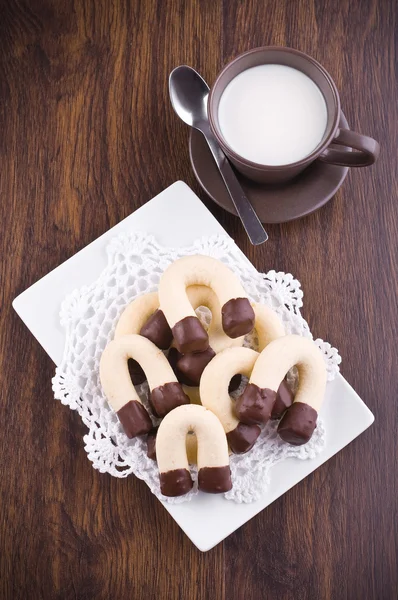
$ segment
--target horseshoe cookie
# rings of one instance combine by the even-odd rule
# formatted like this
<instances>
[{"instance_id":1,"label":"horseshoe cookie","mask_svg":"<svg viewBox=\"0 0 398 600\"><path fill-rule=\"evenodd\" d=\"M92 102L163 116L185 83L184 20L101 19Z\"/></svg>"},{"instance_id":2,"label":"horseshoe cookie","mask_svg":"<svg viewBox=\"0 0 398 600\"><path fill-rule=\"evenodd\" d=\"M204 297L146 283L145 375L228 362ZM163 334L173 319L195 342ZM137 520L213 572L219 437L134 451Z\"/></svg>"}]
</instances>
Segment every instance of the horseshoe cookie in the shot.
<instances>
[{"instance_id":1,"label":"horseshoe cookie","mask_svg":"<svg viewBox=\"0 0 398 600\"><path fill-rule=\"evenodd\" d=\"M197 440L198 486L200 490L210 493L222 493L230 490L232 486L229 464L228 446L226 437L221 423L212 412L201 406L190 405L177 407L164 418L159 427L156 440L156 454L160 475L160 485L162 494L166 496L179 496L185 494L192 488L193 484L190 474L186 448L186 436L191 431L195 433Z\"/></svg>"},{"instance_id":2,"label":"horseshoe cookie","mask_svg":"<svg viewBox=\"0 0 398 600\"><path fill-rule=\"evenodd\" d=\"M283 440L296 445L304 444L310 439L316 426L317 414L322 403L325 391L326 381L326 367L321 353L312 340L296 335L288 335L273 341L262 351L253 369L249 383L241 397L235 402L235 413L240 420L247 424L265 423L269 420L276 396L276 391L287 371L294 366L298 367L299 375L299 385L293 404L288 408L278 426L278 433Z\"/></svg>"},{"instance_id":3,"label":"horseshoe cookie","mask_svg":"<svg viewBox=\"0 0 398 600\"><path fill-rule=\"evenodd\" d=\"M186 447L188 463L191 465L197 465L197 440L196 436L193 432L189 432L186 437ZM147 457L155 461L156 461L156 443L157 429L153 429L148 433L147 440ZM230 450L228 454L231 454Z\"/></svg>"},{"instance_id":4,"label":"horseshoe cookie","mask_svg":"<svg viewBox=\"0 0 398 600\"><path fill-rule=\"evenodd\" d=\"M131 438L148 432L152 427L150 417L142 404L131 380L128 368L128 359L132 358L136 360L145 372L150 390L150 403L156 416L163 416L177 406L189 403L189 399L178 382L163 352L147 339L139 335L131 334L116 339L110 342L103 352L100 363L100 375L101 383L110 405L116 411L127 436Z\"/></svg>"},{"instance_id":5,"label":"horseshoe cookie","mask_svg":"<svg viewBox=\"0 0 398 600\"><path fill-rule=\"evenodd\" d=\"M182 353L198 352L205 351L209 345L208 335L197 317L188 297L187 288L192 285L204 285L211 288L215 293L221 306L222 322L223 331L231 338L237 338L250 332L254 325L254 311L237 277L222 262L207 256L195 255L181 258L170 265L165 271L160 279L159 290L160 306L171 328L177 349Z\"/></svg>"},{"instance_id":6,"label":"horseshoe cookie","mask_svg":"<svg viewBox=\"0 0 398 600\"><path fill-rule=\"evenodd\" d=\"M200 396L202 404L216 415L222 424L231 450L235 453L243 453L249 451L255 443L261 431L257 424L243 424L235 416L232 402L228 390L231 378L238 373L249 377L259 355L256 351L246 348L229 348L218 354L204 370L200 384Z\"/></svg>"}]
</instances>

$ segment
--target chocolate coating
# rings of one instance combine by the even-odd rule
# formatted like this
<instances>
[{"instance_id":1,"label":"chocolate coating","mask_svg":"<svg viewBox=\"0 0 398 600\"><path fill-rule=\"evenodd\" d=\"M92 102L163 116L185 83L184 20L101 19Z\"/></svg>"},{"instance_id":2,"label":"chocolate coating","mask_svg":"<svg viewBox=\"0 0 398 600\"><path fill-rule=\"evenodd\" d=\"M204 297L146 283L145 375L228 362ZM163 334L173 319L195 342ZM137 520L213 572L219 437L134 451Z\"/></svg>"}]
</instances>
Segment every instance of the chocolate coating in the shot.
<instances>
[{"instance_id":1,"label":"chocolate coating","mask_svg":"<svg viewBox=\"0 0 398 600\"><path fill-rule=\"evenodd\" d=\"M177 364L181 357L183 356L176 348L172 347L170 349L167 357L170 365L171 366L176 377L181 384L188 386L195 387L195 384L178 369Z\"/></svg>"},{"instance_id":2,"label":"chocolate coating","mask_svg":"<svg viewBox=\"0 0 398 600\"><path fill-rule=\"evenodd\" d=\"M235 298L237 299L232 299L225 303L221 310L222 314L222 324L224 332L231 338L235 338L250 333L254 327L255 317L254 311L248 299L246 298Z\"/></svg>"},{"instance_id":3,"label":"chocolate coating","mask_svg":"<svg viewBox=\"0 0 398 600\"><path fill-rule=\"evenodd\" d=\"M259 388L256 384L249 383L246 387L242 395L235 401L235 412L239 420L249 425L265 423L270 419L272 410L276 396L276 392L266 388L264 389Z\"/></svg>"},{"instance_id":4,"label":"chocolate coating","mask_svg":"<svg viewBox=\"0 0 398 600\"><path fill-rule=\"evenodd\" d=\"M278 434L284 441L296 446L305 444L309 441L316 427L317 415L317 411L305 403L298 402L294 402L290 408L285 413L278 427Z\"/></svg>"},{"instance_id":5,"label":"chocolate coating","mask_svg":"<svg viewBox=\"0 0 398 600\"><path fill-rule=\"evenodd\" d=\"M145 382L147 378L145 373L138 362L133 359L129 359L128 362L128 366L131 379L134 385L139 385Z\"/></svg>"},{"instance_id":6,"label":"chocolate coating","mask_svg":"<svg viewBox=\"0 0 398 600\"><path fill-rule=\"evenodd\" d=\"M277 419L281 417L287 408L289 408L293 403L295 396L288 386L286 381L283 380L278 389L276 394L276 398L275 403L272 410L271 417L273 419Z\"/></svg>"},{"instance_id":7,"label":"chocolate coating","mask_svg":"<svg viewBox=\"0 0 398 600\"><path fill-rule=\"evenodd\" d=\"M201 376L205 368L215 355L216 354L213 349L209 347L208 349L203 352L197 353L191 353L182 355L177 362L176 366L178 371L184 375L194 386L199 386Z\"/></svg>"},{"instance_id":8,"label":"chocolate coating","mask_svg":"<svg viewBox=\"0 0 398 600\"><path fill-rule=\"evenodd\" d=\"M176 323L172 329L172 334L174 338L177 349L183 354L195 352L201 352L207 350L209 343L208 335L197 317L189 316Z\"/></svg>"},{"instance_id":9,"label":"chocolate coating","mask_svg":"<svg viewBox=\"0 0 398 600\"><path fill-rule=\"evenodd\" d=\"M231 451L237 454L248 452L254 445L257 439L261 432L260 426L256 425L248 425L243 423L239 423L236 428L226 434L226 435Z\"/></svg>"},{"instance_id":10,"label":"chocolate coating","mask_svg":"<svg viewBox=\"0 0 398 600\"><path fill-rule=\"evenodd\" d=\"M173 336L171 329L168 324L163 312L159 309L152 314L152 315L146 322L140 330L140 334L151 341L159 348L164 350L169 348L172 342Z\"/></svg>"},{"instance_id":11,"label":"chocolate coating","mask_svg":"<svg viewBox=\"0 0 398 600\"><path fill-rule=\"evenodd\" d=\"M152 422L144 406L140 402L133 400L125 404L117 413L119 419L128 438L130 438L147 433L152 429Z\"/></svg>"},{"instance_id":12,"label":"chocolate coating","mask_svg":"<svg viewBox=\"0 0 398 600\"><path fill-rule=\"evenodd\" d=\"M235 392L239 387L241 385L242 377L240 374L236 374L238 375L233 376L229 383L228 392L231 393Z\"/></svg>"},{"instance_id":13,"label":"chocolate coating","mask_svg":"<svg viewBox=\"0 0 398 600\"><path fill-rule=\"evenodd\" d=\"M198 477L198 488L203 491L209 493L221 493L226 492L232 489L232 485L230 469L229 465L219 467L204 467L199 470Z\"/></svg>"},{"instance_id":14,"label":"chocolate coating","mask_svg":"<svg viewBox=\"0 0 398 600\"><path fill-rule=\"evenodd\" d=\"M160 474L160 486L162 494L169 497L174 497L183 495L190 491L193 486L193 483L189 471L186 469L177 469L161 473Z\"/></svg>"},{"instance_id":15,"label":"chocolate coating","mask_svg":"<svg viewBox=\"0 0 398 600\"><path fill-rule=\"evenodd\" d=\"M153 389L150 394L149 400L154 413L159 417L163 417L173 409L180 405L189 404L189 397L184 392L180 383L178 382L170 382Z\"/></svg>"},{"instance_id":16,"label":"chocolate coating","mask_svg":"<svg viewBox=\"0 0 398 600\"><path fill-rule=\"evenodd\" d=\"M157 429L153 429L148 433L147 440L147 457L153 460L156 461L156 443Z\"/></svg>"}]
</instances>

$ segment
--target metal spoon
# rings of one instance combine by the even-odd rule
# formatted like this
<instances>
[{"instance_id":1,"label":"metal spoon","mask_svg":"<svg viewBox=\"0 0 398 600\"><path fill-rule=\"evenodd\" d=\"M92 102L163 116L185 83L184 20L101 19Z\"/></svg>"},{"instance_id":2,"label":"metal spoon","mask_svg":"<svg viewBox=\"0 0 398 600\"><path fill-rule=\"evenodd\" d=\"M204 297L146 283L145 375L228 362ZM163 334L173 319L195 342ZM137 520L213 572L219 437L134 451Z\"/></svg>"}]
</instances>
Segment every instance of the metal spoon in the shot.
<instances>
[{"instance_id":1,"label":"metal spoon","mask_svg":"<svg viewBox=\"0 0 398 600\"><path fill-rule=\"evenodd\" d=\"M210 128L207 110L209 87L200 75L191 67L184 65L176 68L171 72L169 79L169 91L172 105L176 113L185 123L201 132L206 140L221 174L232 201L247 233L252 245L259 245L267 240L268 236L233 171L230 164L219 145Z\"/></svg>"}]
</instances>

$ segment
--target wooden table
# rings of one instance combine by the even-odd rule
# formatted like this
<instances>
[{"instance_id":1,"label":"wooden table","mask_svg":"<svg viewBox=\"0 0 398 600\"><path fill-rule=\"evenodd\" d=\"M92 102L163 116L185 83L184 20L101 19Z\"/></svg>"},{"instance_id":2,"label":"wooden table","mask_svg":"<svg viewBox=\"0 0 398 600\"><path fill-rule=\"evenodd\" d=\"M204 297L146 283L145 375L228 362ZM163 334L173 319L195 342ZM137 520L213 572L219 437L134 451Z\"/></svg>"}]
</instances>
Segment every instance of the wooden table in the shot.
<instances>
[{"instance_id":1,"label":"wooden table","mask_svg":"<svg viewBox=\"0 0 398 600\"><path fill-rule=\"evenodd\" d=\"M324 1L304 0L242 1L68 0L12 0L0 3L0 130L1 307L0 322L1 429L0 598L4 599L231 600L271 599L389 600L396 597L398 587L397 520L398 389L397 380L397 111L396 64L398 9L394 0ZM302 283L305 294L304 314L316 336L326 338L341 350L343 374L376 415L374 426L320 469L206 555L197 551L141 480L117 480L93 470L83 448L84 427L76 414L52 399L51 382L54 366L10 307L15 296L177 179L183 179L197 192L258 269L291 271ZM171 110L167 92L167 76L173 67L184 62L197 68L210 83L227 60L250 47L275 44L296 47L316 57L334 77L341 92L342 105L352 127L377 138L383 147L379 162L372 168L351 171L341 191L326 207L309 217L287 225L269 226L270 241L261 248L251 248L238 220L214 206L201 192L190 167L187 143L188 131Z\"/></svg>"}]
</instances>

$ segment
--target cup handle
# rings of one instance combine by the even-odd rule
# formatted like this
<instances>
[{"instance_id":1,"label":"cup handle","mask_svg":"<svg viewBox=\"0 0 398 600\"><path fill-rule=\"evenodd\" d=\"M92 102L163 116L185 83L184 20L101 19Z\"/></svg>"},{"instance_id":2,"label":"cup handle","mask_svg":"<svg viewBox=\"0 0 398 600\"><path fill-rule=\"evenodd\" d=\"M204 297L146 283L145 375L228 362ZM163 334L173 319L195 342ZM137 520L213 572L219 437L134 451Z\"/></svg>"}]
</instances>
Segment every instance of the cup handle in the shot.
<instances>
[{"instance_id":1,"label":"cup handle","mask_svg":"<svg viewBox=\"0 0 398 600\"><path fill-rule=\"evenodd\" d=\"M352 152L331 148L326 148L318 158L320 160L327 163L343 166L356 167L363 167L371 165L377 160L380 149L378 142L372 138L347 129L337 129L336 135L331 143L350 147L354 149Z\"/></svg>"}]
</instances>

